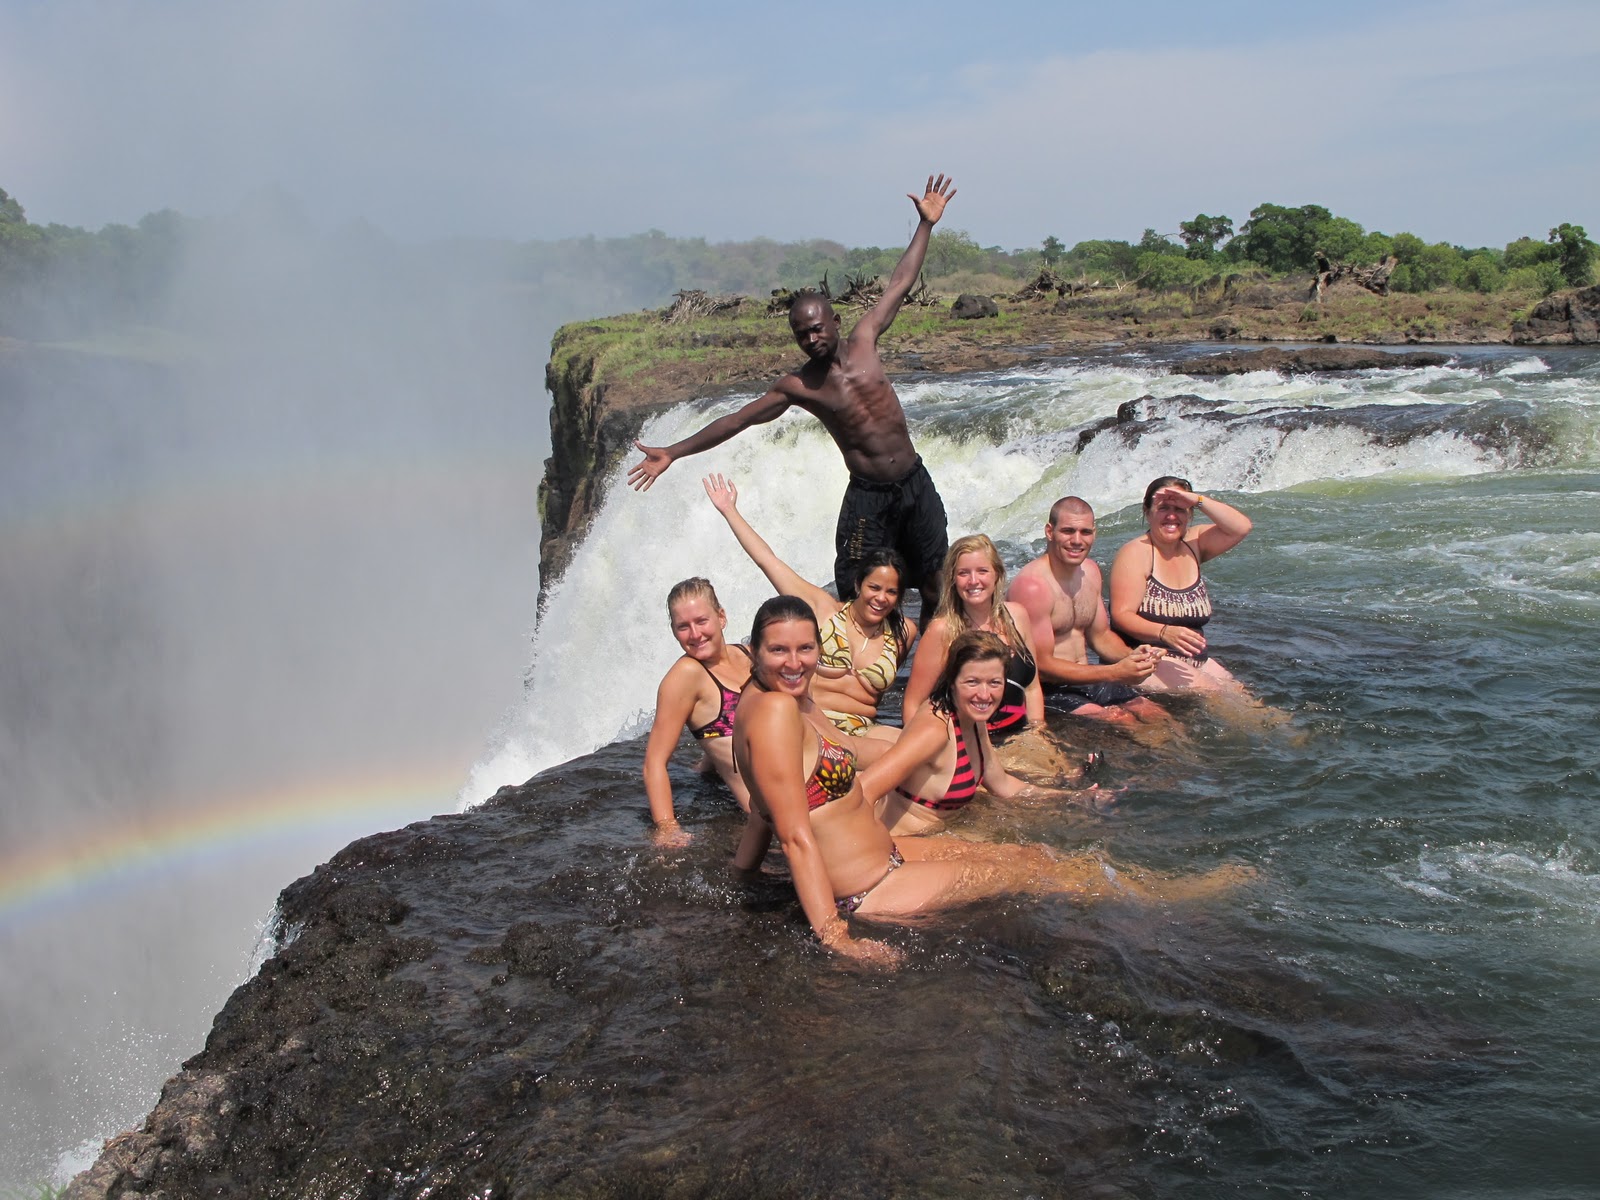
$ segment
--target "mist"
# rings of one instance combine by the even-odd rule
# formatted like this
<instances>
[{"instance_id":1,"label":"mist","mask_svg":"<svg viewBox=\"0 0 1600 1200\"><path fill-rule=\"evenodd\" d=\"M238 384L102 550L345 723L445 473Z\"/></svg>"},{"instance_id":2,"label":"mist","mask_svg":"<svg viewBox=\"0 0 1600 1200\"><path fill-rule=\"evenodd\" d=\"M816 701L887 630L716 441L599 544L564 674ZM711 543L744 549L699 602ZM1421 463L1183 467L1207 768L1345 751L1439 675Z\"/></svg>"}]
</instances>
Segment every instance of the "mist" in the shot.
<instances>
[{"instance_id":1,"label":"mist","mask_svg":"<svg viewBox=\"0 0 1600 1200\"><path fill-rule=\"evenodd\" d=\"M640 282L613 278L553 291L508 278L505 246L396 242L363 225L320 230L285 195L268 193L226 217L189 225L164 287L122 325L83 318L104 306L58 279L47 281L51 310L29 312L40 340L0 342L0 831L5 866L0 901L0 1007L7 1035L0 1056L0 1185L24 1187L87 1164L103 1138L138 1122L181 1061L201 1048L210 1017L247 974L278 890L356 837L453 809L469 769L519 692L536 614L539 481L549 441L543 366L558 323L638 298Z\"/></svg>"}]
</instances>

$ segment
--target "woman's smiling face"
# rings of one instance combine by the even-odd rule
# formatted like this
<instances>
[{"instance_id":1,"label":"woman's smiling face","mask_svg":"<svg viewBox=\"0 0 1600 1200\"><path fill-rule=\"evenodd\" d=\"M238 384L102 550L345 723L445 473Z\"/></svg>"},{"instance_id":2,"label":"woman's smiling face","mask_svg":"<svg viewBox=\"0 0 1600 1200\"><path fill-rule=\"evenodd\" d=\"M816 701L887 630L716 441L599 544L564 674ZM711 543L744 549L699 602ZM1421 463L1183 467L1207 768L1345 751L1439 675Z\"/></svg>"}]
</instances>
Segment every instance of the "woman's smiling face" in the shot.
<instances>
[{"instance_id":1,"label":"woman's smiling face","mask_svg":"<svg viewBox=\"0 0 1600 1200\"><path fill-rule=\"evenodd\" d=\"M723 652L726 615L715 608L705 596L690 595L673 604L670 614L673 635L686 655L702 662L712 662Z\"/></svg>"},{"instance_id":2,"label":"woman's smiling face","mask_svg":"<svg viewBox=\"0 0 1600 1200\"><path fill-rule=\"evenodd\" d=\"M956 590L965 603L974 606L986 606L990 601L996 585L996 573L988 556L981 552L970 552L959 556L955 566Z\"/></svg>"},{"instance_id":3,"label":"woman's smiling face","mask_svg":"<svg viewBox=\"0 0 1600 1200\"><path fill-rule=\"evenodd\" d=\"M958 713L972 722L980 724L986 722L996 711L1004 694L1005 682L1003 662L997 658L978 658L963 664L951 683L951 698Z\"/></svg>"},{"instance_id":4,"label":"woman's smiling face","mask_svg":"<svg viewBox=\"0 0 1600 1200\"><path fill-rule=\"evenodd\" d=\"M816 626L812 621L791 619L772 622L765 627L756 650L756 660L762 683L770 689L797 697L806 695L817 665L820 649Z\"/></svg>"}]
</instances>

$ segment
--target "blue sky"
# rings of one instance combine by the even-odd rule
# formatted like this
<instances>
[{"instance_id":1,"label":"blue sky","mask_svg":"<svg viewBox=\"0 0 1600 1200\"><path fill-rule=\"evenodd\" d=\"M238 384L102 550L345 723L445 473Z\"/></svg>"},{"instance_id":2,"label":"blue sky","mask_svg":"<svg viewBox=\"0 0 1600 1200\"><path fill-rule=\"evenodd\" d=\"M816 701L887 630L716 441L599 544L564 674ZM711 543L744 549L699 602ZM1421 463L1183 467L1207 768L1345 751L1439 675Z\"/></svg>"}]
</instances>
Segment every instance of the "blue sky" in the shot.
<instances>
[{"instance_id":1,"label":"blue sky","mask_svg":"<svg viewBox=\"0 0 1600 1200\"><path fill-rule=\"evenodd\" d=\"M322 224L363 218L405 239L464 234L530 239L655 229L712 239L827 237L853 244L897 244L910 226L905 194L934 169L954 174L961 193L946 219L984 244L1035 245L1045 236L1136 238L1147 225L1168 233L1199 211L1244 219L1255 203L1321 203L1370 227L1471 244L1498 244L1570 219L1600 234L1600 5L1588 0L1328 3L1037 3L585 4L401 0L0 0L0 185L22 200L34 220L98 226L169 206L197 216L230 211L263 186L287 190Z\"/></svg>"}]
</instances>

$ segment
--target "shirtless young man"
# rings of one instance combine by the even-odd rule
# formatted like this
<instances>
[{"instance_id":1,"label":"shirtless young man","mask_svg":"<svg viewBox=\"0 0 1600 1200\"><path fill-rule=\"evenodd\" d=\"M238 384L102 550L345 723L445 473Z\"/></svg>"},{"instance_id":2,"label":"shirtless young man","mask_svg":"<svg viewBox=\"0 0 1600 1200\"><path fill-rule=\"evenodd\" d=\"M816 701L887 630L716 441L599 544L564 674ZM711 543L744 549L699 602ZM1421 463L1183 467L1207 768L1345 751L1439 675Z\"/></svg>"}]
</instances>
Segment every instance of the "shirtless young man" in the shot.
<instances>
[{"instance_id":1,"label":"shirtless young man","mask_svg":"<svg viewBox=\"0 0 1600 1200\"><path fill-rule=\"evenodd\" d=\"M1145 645L1132 650L1111 628L1103 597L1101 569L1088 557L1096 536L1093 510L1083 499L1071 495L1055 502L1045 526L1046 552L1020 569L1008 588L1007 599L1020 604L1030 615L1036 663L1051 703L1081 716L1127 724L1171 719L1161 707L1135 690L1154 670L1163 652ZM1091 646L1103 661L1098 665L1089 664L1086 651Z\"/></svg>"},{"instance_id":2,"label":"shirtless young man","mask_svg":"<svg viewBox=\"0 0 1600 1200\"><path fill-rule=\"evenodd\" d=\"M801 293L788 314L792 333L808 361L798 370L781 378L761 397L668 447L635 446L646 456L629 470L628 480L636 490L646 490L677 459L713 448L753 425L770 422L795 405L818 418L839 447L850 475L836 531L835 580L841 599L847 599L853 568L870 549L893 547L908 564L909 582L921 592L924 614L931 616L939 594L939 572L948 546L944 505L910 438L904 410L883 368L877 341L893 321L921 270L933 227L954 195L953 180L930 176L922 198L909 195L921 220L878 303L857 322L848 338L841 341L841 320L827 299L815 293Z\"/></svg>"}]
</instances>

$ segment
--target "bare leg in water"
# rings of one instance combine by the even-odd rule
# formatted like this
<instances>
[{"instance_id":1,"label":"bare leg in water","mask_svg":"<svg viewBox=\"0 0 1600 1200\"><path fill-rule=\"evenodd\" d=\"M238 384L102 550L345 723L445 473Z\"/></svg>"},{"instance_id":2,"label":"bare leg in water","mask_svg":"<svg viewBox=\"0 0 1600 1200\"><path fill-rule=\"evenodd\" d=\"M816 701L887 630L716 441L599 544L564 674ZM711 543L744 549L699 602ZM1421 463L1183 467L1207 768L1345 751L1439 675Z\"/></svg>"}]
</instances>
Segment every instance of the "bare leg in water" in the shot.
<instances>
[{"instance_id":1,"label":"bare leg in water","mask_svg":"<svg viewBox=\"0 0 1600 1200\"><path fill-rule=\"evenodd\" d=\"M1248 866L1231 864L1194 876L1169 876L1139 868L1118 868L1094 853L1059 854L1045 847L969 842L951 838L912 838L896 843L906 863L886 876L865 898L856 911L861 916L909 916L1003 894L1062 895L1085 901L1122 899L1151 904L1204 900L1227 892L1253 879L1256 872Z\"/></svg>"}]
</instances>

